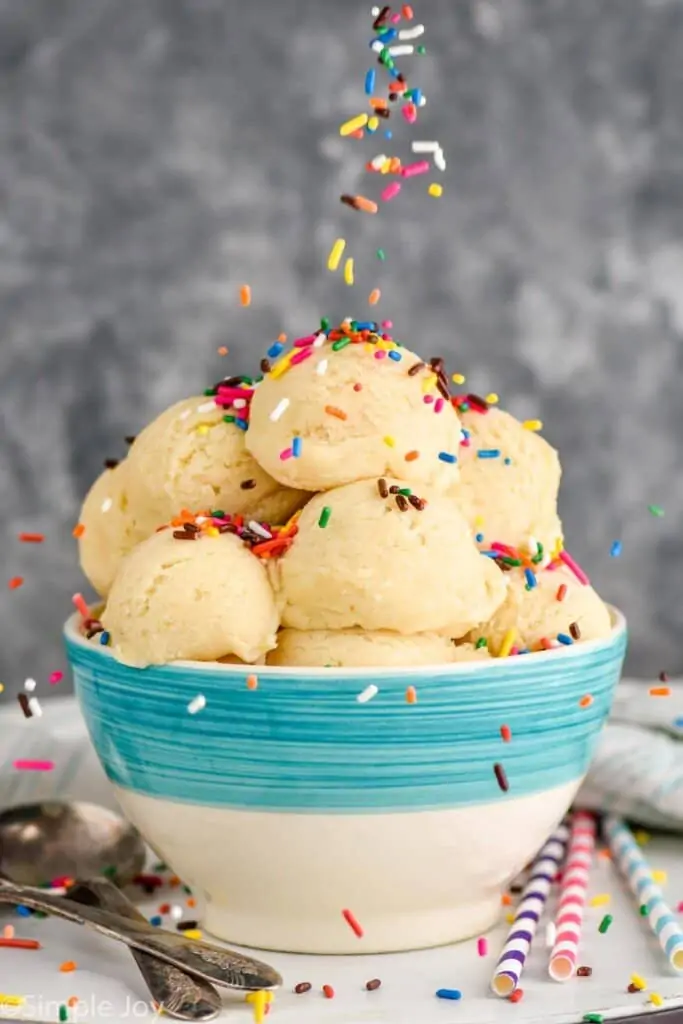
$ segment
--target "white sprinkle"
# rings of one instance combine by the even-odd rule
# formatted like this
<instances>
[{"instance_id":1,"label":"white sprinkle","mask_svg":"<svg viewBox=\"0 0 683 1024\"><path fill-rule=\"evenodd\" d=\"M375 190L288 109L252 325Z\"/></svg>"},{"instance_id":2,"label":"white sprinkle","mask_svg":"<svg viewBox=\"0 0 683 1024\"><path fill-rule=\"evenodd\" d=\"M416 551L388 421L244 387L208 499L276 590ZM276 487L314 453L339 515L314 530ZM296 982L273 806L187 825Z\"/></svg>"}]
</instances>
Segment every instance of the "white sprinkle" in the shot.
<instances>
[{"instance_id":1,"label":"white sprinkle","mask_svg":"<svg viewBox=\"0 0 683 1024\"><path fill-rule=\"evenodd\" d=\"M406 44L404 45L396 45L388 48L389 55L392 57L406 56L414 53L414 46L410 44Z\"/></svg>"},{"instance_id":2,"label":"white sprinkle","mask_svg":"<svg viewBox=\"0 0 683 1024\"><path fill-rule=\"evenodd\" d=\"M424 33L425 29L424 24L419 24L413 27L400 30L397 37L401 40L410 40L418 38Z\"/></svg>"},{"instance_id":3,"label":"white sprinkle","mask_svg":"<svg viewBox=\"0 0 683 1024\"><path fill-rule=\"evenodd\" d=\"M191 414L192 410L190 409L186 409L180 414L179 419L181 420L185 420Z\"/></svg>"},{"instance_id":4,"label":"white sprinkle","mask_svg":"<svg viewBox=\"0 0 683 1024\"><path fill-rule=\"evenodd\" d=\"M427 102L427 98L426 95L422 94L417 105L421 108L425 106Z\"/></svg>"},{"instance_id":5,"label":"white sprinkle","mask_svg":"<svg viewBox=\"0 0 683 1024\"><path fill-rule=\"evenodd\" d=\"M184 915L184 911L181 905L173 904L170 910L169 915L173 921L178 921L182 919Z\"/></svg>"},{"instance_id":6,"label":"white sprinkle","mask_svg":"<svg viewBox=\"0 0 683 1024\"><path fill-rule=\"evenodd\" d=\"M538 543L536 539L531 535L529 535L526 540L525 545L527 552L532 555L536 555L538 552Z\"/></svg>"},{"instance_id":7,"label":"white sprinkle","mask_svg":"<svg viewBox=\"0 0 683 1024\"><path fill-rule=\"evenodd\" d=\"M233 400L232 404L235 409L240 409L246 407L247 403L246 399L238 399Z\"/></svg>"},{"instance_id":8,"label":"white sprinkle","mask_svg":"<svg viewBox=\"0 0 683 1024\"><path fill-rule=\"evenodd\" d=\"M380 12L380 8L377 6L373 6L370 13L373 18L377 18Z\"/></svg>"},{"instance_id":9,"label":"white sprinkle","mask_svg":"<svg viewBox=\"0 0 683 1024\"><path fill-rule=\"evenodd\" d=\"M187 708L189 714L195 714L199 711L204 709L206 705L206 699L203 694L199 694L188 703Z\"/></svg>"},{"instance_id":10,"label":"white sprinkle","mask_svg":"<svg viewBox=\"0 0 683 1024\"><path fill-rule=\"evenodd\" d=\"M209 517L199 515L197 516L196 517L196 524L199 525L203 524L203 523L207 522Z\"/></svg>"},{"instance_id":11,"label":"white sprinkle","mask_svg":"<svg viewBox=\"0 0 683 1024\"><path fill-rule=\"evenodd\" d=\"M366 703L375 697L378 692L378 687L372 683L356 697L358 703Z\"/></svg>"},{"instance_id":12,"label":"white sprinkle","mask_svg":"<svg viewBox=\"0 0 683 1024\"><path fill-rule=\"evenodd\" d=\"M328 364L328 360L324 359L319 361L317 365L316 370L317 374L323 376L326 372Z\"/></svg>"},{"instance_id":13,"label":"white sprinkle","mask_svg":"<svg viewBox=\"0 0 683 1024\"><path fill-rule=\"evenodd\" d=\"M216 410L217 407L215 401L213 401L203 403L197 407L196 412L201 414Z\"/></svg>"},{"instance_id":14,"label":"white sprinkle","mask_svg":"<svg viewBox=\"0 0 683 1024\"><path fill-rule=\"evenodd\" d=\"M445 171L446 167L446 160L443 151L440 147L434 154L434 162L436 167L441 171Z\"/></svg>"},{"instance_id":15,"label":"white sprinkle","mask_svg":"<svg viewBox=\"0 0 683 1024\"><path fill-rule=\"evenodd\" d=\"M42 717L43 712L37 697L34 696L28 699L28 706L34 717Z\"/></svg>"},{"instance_id":16,"label":"white sprinkle","mask_svg":"<svg viewBox=\"0 0 683 1024\"><path fill-rule=\"evenodd\" d=\"M441 148L438 141L428 141L414 140L411 144L412 153L434 153Z\"/></svg>"},{"instance_id":17,"label":"white sprinkle","mask_svg":"<svg viewBox=\"0 0 683 1024\"><path fill-rule=\"evenodd\" d=\"M322 331L317 334L312 346L314 348L319 348L323 346L327 340L327 335Z\"/></svg>"},{"instance_id":18,"label":"white sprinkle","mask_svg":"<svg viewBox=\"0 0 683 1024\"><path fill-rule=\"evenodd\" d=\"M251 531L264 539L268 540L272 539L272 534L259 523L254 520L248 522L248 527Z\"/></svg>"},{"instance_id":19,"label":"white sprinkle","mask_svg":"<svg viewBox=\"0 0 683 1024\"><path fill-rule=\"evenodd\" d=\"M36 687L36 683L35 679L31 678L27 678L24 683L24 689L29 692L34 691Z\"/></svg>"},{"instance_id":20,"label":"white sprinkle","mask_svg":"<svg viewBox=\"0 0 683 1024\"><path fill-rule=\"evenodd\" d=\"M113 504L113 500L110 496L103 501L101 508L101 512L106 513L112 508Z\"/></svg>"},{"instance_id":21,"label":"white sprinkle","mask_svg":"<svg viewBox=\"0 0 683 1024\"><path fill-rule=\"evenodd\" d=\"M290 402L289 398L283 398L271 413L269 418L273 422L278 421L289 406Z\"/></svg>"},{"instance_id":22,"label":"white sprinkle","mask_svg":"<svg viewBox=\"0 0 683 1024\"><path fill-rule=\"evenodd\" d=\"M372 50L377 53L381 52L384 48L384 45L381 40L376 40L372 43L371 48Z\"/></svg>"},{"instance_id":23,"label":"white sprinkle","mask_svg":"<svg viewBox=\"0 0 683 1024\"><path fill-rule=\"evenodd\" d=\"M545 937L546 947L550 949L554 947L556 940L556 927L553 922L549 922L546 927Z\"/></svg>"},{"instance_id":24,"label":"white sprinkle","mask_svg":"<svg viewBox=\"0 0 683 1024\"><path fill-rule=\"evenodd\" d=\"M379 154L371 160L371 166L376 170L380 170L384 165L387 159L386 154Z\"/></svg>"}]
</instances>

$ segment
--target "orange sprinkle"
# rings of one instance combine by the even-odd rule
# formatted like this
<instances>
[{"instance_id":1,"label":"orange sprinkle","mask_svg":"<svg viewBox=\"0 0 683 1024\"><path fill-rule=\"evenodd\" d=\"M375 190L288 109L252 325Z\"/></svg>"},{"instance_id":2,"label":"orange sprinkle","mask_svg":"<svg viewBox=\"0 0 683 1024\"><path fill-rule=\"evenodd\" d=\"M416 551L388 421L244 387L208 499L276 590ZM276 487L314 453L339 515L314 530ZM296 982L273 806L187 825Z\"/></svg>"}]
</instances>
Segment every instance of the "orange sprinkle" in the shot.
<instances>
[{"instance_id":1,"label":"orange sprinkle","mask_svg":"<svg viewBox=\"0 0 683 1024\"><path fill-rule=\"evenodd\" d=\"M66 973L74 971L77 969L77 963L74 961L68 960L70 961L65 961L60 964L59 969L61 972Z\"/></svg>"},{"instance_id":2,"label":"orange sprinkle","mask_svg":"<svg viewBox=\"0 0 683 1024\"><path fill-rule=\"evenodd\" d=\"M362 129L358 129L350 133L348 137L352 138L361 139L364 137L364 132Z\"/></svg>"},{"instance_id":3,"label":"orange sprinkle","mask_svg":"<svg viewBox=\"0 0 683 1024\"><path fill-rule=\"evenodd\" d=\"M649 689L649 695L657 697L662 696L671 696L671 687L653 687Z\"/></svg>"},{"instance_id":4,"label":"orange sprinkle","mask_svg":"<svg viewBox=\"0 0 683 1024\"><path fill-rule=\"evenodd\" d=\"M158 913L163 914L168 914L170 911L170 904L166 903L162 903L158 908Z\"/></svg>"},{"instance_id":5,"label":"orange sprinkle","mask_svg":"<svg viewBox=\"0 0 683 1024\"><path fill-rule=\"evenodd\" d=\"M75 996L73 996L68 999L67 1004L70 1008L77 1006L79 1002L79 998Z\"/></svg>"},{"instance_id":6,"label":"orange sprinkle","mask_svg":"<svg viewBox=\"0 0 683 1024\"><path fill-rule=\"evenodd\" d=\"M246 284L241 286L240 291L240 301L242 306L246 307L250 306L252 298L251 287Z\"/></svg>"},{"instance_id":7,"label":"orange sprinkle","mask_svg":"<svg viewBox=\"0 0 683 1024\"><path fill-rule=\"evenodd\" d=\"M390 157L389 166L389 173L398 173L401 169L401 162L399 157Z\"/></svg>"},{"instance_id":8,"label":"orange sprinkle","mask_svg":"<svg viewBox=\"0 0 683 1024\"><path fill-rule=\"evenodd\" d=\"M341 420L347 420L347 414L342 410L334 406L327 405L325 408L325 412L330 415L335 417Z\"/></svg>"},{"instance_id":9,"label":"orange sprinkle","mask_svg":"<svg viewBox=\"0 0 683 1024\"><path fill-rule=\"evenodd\" d=\"M224 356L228 355L229 351L229 349L225 346L220 346L217 350L217 351L219 355Z\"/></svg>"},{"instance_id":10,"label":"orange sprinkle","mask_svg":"<svg viewBox=\"0 0 683 1024\"><path fill-rule=\"evenodd\" d=\"M3 929L3 937L7 939L14 938L15 934L15 930L13 925L5 925Z\"/></svg>"},{"instance_id":11,"label":"orange sprinkle","mask_svg":"<svg viewBox=\"0 0 683 1024\"><path fill-rule=\"evenodd\" d=\"M508 906L512 905L512 898L508 893L504 893L501 897L501 902L503 906Z\"/></svg>"},{"instance_id":12,"label":"orange sprinkle","mask_svg":"<svg viewBox=\"0 0 683 1024\"><path fill-rule=\"evenodd\" d=\"M354 198L356 209L373 214L377 213L378 207L377 203L360 195L356 195Z\"/></svg>"},{"instance_id":13,"label":"orange sprinkle","mask_svg":"<svg viewBox=\"0 0 683 1024\"><path fill-rule=\"evenodd\" d=\"M20 588L24 582L24 578L20 576L16 576L11 578L8 582L8 588L12 590Z\"/></svg>"},{"instance_id":14,"label":"orange sprinkle","mask_svg":"<svg viewBox=\"0 0 683 1024\"><path fill-rule=\"evenodd\" d=\"M285 333L280 333L278 336L278 342L282 343L286 343L287 339L287 334Z\"/></svg>"},{"instance_id":15,"label":"orange sprinkle","mask_svg":"<svg viewBox=\"0 0 683 1024\"><path fill-rule=\"evenodd\" d=\"M557 601L563 601L566 595L567 589L567 585L563 583L559 586L557 591L556 596Z\"/></svg>"},{"instance_id":16,"label":"orange sprinkle","mask_svg":"<svg viewBox=\"0 0 683 1024\"><path fill-rule=\"evenodd\" d=\"M402 4L402 15L404 19L409 20L413 20L414 14L412 6L408 4Z\"/></svg>"},{"instance_id":17,"label":"orange sprinkle","mask_svg":"<svg viewBox=\"0 0 683 1024\"><path fill-rule=\"evenodd\" d=\"M40 533L31 533L25 532L19 534L18 537L19 541L26 543L41 543L45 540L44 534Z\"/></svg>"},{"instance_id":18,"label":"orange sprinkle","mask_svg":"<svg viewBox=\"0 0 683 1024\"><path fill-rule=\"evenodd\" d=\"M542 637L539 642L541 649L548 650L553 650L552 644L547 637Z\"/></svg>"},{"instance_id":19,"label":"orange sprinkle","mask_svg":"<svg viewBox=\"0 0 683 1024\"><path fill-rule=\"evenodd\" d=\"M172 875L169 880L169 885L172 887L178 887L181 883L181 879L176 875Z\"/></svg>"},{"instance_id":20,"label":"orange sprinkle","mask_svg":"<svg viewBox=\"0 0 683 1024\"><path fill-rule=\"evenodd\" d=\"M419 452L415 450L407 452L404 457L405 461L411 462L417 460L419 457Z\"/></svg>"},{"instance_id":21,"label":"orange sprinkle","mask_svg":"<svg viewBox=\"0 0 683 1024\"><path fill-rule=\"evenodd\" d=\"M604 848L598 851L598 856L603 859L610 860L612 859L611 851L607 848Z\"/></svg>"},{"instance_id":22,"label":"orange sprinkle","mask_svg":"<svg viewBox=\"0 0 683 1024\"><path fill-rule=\"evenodd\" d=\"M582 696L579 702L579 707L585 708L591 706L594 700L593 696L589 694Z\"/></svg>"},{"instance_id":23,"label":"orange sprinkle","mask_svg":"<svg viewBox=\"0 0 683 1024\"><path fill-rule=\"evenodd\" d=\"M370 305L376 305L381 297L381 292L379 288L374 288L370 293L368 301Z\"/></svg>"},{"instance_id":24,"label":"orange sprinkle","mask_svg":"<svg viewBox=\"0 0 683 1024\"><path fill-rule=\"evenodd\" d=\"M186 905L190 908L194 908L196 905L196 899L193 897L189 897L186 902Z\"/></svg>"},{"instance_id":25,"label":"orange sprinkle","mask_svg":"<svg viewBox=\"0 0 683 1024\"><path fill-rule=\"evenodd\" d=\"M286 538L276 537L261 544L256 545L251 549L252 553L258 556L264 557L268 554L272 555L273 553L278 552L284 553L290 546L293 539L293 535Z\"/></svg>"},{"instance_id":26,"label":"orange sprinkle","mask_svg":"<svg viewBox=\"0 0 683 1024\"><path fill-rule=\"evenodd\" d=\"M75 525L72 531L72 536L77 539L83 535L85 531L85 527L83 523L79 523Z\"/></svg>"},{"instance_id":27,"label":"orange sprinkle","mask_svg":"<svg viewBox=\"0 0 683 1024\"><path fill-rule=\"evenodd\" d=\"M257 676L252 674L247 677L246 683L248 690L256 690L258 686L258 680Z\"/></svg>"},{"instance_id":28,"label":"orange sprinkle","mask_svg":"<svg viewBox=\"0 0 683 1024\"><path fill-rule=\"evenodd\" d=\"M405 696L407 704L415 704L417 701L417 696L416 692L415 687L411 685L406 690Z\"/></svg>"},{"instance_id":29,"label":"orange sprinkle","mask_svg":"<svg viewBox=\"0 0 683 1024\"><path fill-rule=\"evenodd\" d=\"M369 99L370 106L374 109L386 109L388 105L386 100L383 98L377 97L373 97Z\"/></svg>"}]
</instances>

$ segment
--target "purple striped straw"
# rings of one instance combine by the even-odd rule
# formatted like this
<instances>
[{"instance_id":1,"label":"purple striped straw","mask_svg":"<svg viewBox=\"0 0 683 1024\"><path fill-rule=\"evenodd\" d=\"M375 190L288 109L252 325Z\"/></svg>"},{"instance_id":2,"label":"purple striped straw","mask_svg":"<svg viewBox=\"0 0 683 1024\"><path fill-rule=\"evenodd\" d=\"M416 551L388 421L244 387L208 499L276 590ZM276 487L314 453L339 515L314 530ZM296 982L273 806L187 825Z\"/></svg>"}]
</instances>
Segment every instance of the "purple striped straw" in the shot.
<instances>
[{"instance_id":1,"label":"purple striped straw","mask_svg":"<svg viewBox=\"0 0 683 1024\"><path fill-rule=\"evenodd\" d=\"M534 861L504 947L496 967L491 983L492 992L501 997L509 997L518 985L532 941L554 879L564 856L569 833L568 825L561 824L547 841Z\"/></svg>"}]
</instances>

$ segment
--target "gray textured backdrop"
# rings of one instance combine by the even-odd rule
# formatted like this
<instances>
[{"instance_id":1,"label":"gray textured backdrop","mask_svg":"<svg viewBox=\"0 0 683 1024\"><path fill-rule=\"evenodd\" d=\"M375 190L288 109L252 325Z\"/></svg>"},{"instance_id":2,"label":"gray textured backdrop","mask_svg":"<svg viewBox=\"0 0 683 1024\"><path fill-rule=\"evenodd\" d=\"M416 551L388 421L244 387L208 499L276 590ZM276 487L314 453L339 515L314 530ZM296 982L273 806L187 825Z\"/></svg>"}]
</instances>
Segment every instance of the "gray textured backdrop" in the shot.
<instances>
[{"instance_id":1,"label":"gray textured backdrop","mask_svg":"<svg viewBox=\"0 0 683 1024\"><path fill-rule=\"evenodd\" d=\"M362 108L370 4L338 0L0 0L0 309L2 561L6 577L25 576L21 590L2 589L0 661L7 696L30 674L44 687L48 673L62 665L59 628L80 581L71 531L82 495L106 457L123 453L122 439L175 399L200 389L227 368L247 370L278 331L306 332L322 314L364 313L372 284L384 291L380 312L394 318L396 335L432 355L441 351L479 393L495 389L516 414L543 419L565 462L561 508L570 544L605 596L622 605L632 621L631 669L644 676L683 669L680 604L683 563L681 466L683 287L683 0L415 0L416 13L427 25L428 57L412 59L428 100L418 135L441 138L449 160L443 199L431 200L417 183L375 219L341 208L337 196L360 183L363 161L381 146L340 140L338 123ZM341 227L357 257L359 286L352 292L323 268L328 248ZM242 311L235 297L243 280L253 286L253 307ZM16 533L44 529L44 546L19 545ZM614 538L624 540L621 559L608 557ZM663 520L648 515L650 502L666 508ZM389 254L383 267L373 259L377 244ZM232 348L228 360L215 354L221 343Z\"/></svg>"}]
</instances>

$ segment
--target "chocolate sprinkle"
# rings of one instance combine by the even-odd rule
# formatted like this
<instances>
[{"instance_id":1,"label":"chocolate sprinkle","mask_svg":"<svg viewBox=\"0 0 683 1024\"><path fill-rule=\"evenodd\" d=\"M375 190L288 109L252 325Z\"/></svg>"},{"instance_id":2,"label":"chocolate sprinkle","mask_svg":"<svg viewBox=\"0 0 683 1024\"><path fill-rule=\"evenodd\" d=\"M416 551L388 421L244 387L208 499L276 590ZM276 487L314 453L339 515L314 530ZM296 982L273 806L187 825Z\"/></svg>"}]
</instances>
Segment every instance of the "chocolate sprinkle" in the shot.
<instances>
[{"instance_id":1,"label":"chocolate sprinkle","mask_svg":"<svg viewBox=\"0 0 683 1024\"><path fill-rule=\"evenodd\" d=\"M575 640L579 640L581 637L581 631L579 626L577 622L572 622L569 626L569 630L571 637Z\"/></svg>"},{"instance_id":2,"label":"chocolate sprinkle","mask_svg":"<svg viewBox=\"0 0 683 1024\"><path fill-rule=\"evenodd\" d=\"M366 990L371 991L377 990L381 985L381 979L376 978L369 980L366 984Z\"/></svg>"},{"instance_id":3,"label":"chocolate sprinkle","mask_svg":"<svg viewBox=\"0 0 683 1024\"><path fill-rule=\"evenodd\" d=\"M263 358L260 362L259 366L260 370L263 374L269 373L271 369L271 364L269 359Z\"/></svg>"},{"instance_id":4,"label":"chocolate sprinkle","mask_svg":"<svg viewBox=\"0 0 683 1024\"><path fill-rule=\"evenodd\" d=\"M577 976L582 977L588 977L592 976L592 968L588 966L581 966L577 968Z\"/></svg>"},{"instance_id":5,"label":"chocolate sprinkle","mask_svg":"<svg viewBox=\"0 0 683 1024\"><path fill-rule=\"evenodd\" d=\"M180 540L195 540L197 535L189 531L181 530L173 530L173 538Z\"/></svg>"},{"instance_id":6,"label":"chocolate sprinkle","mask_svg":"<svg viewBox=\"0 0 683 1024\"><path fill-rule=\"evenodd\" d=\"M120 460L113 458L108 458L104 460L104 464L105 468L110 469L115 469L118 465Z\"/></svg>"},{"instance_id":7,"label":"chocolate sprinkle","mask_svg":"<svg viewBox=\"0 0 683 1024\"><path fill-rule=\"evenodd\" d=\"M240 482L240 488L243 490L250 490L256 487L256 480L252 479L248 479Z\"/></svg>"},{"instance_id":8,"label":"chocolate sprinkle","mask_svg":"<svg viewBox=\"0 0 683 1024\"><path fill-rule=\"evenodd\" d=\"M126 435L124 439L126 443L126 444L130 445L133 444L136 439L136 435Z\"/></svg>"},{"instance_id":9,"label":"chocolate sprinkle","mask_svg":"<svg viewBox=\"0 0 683 1024\"><path fill-rule=\"evenodd\" d=\"M178 922L176 926L178 931L193 930L198 928L198 920L184 920L179 922Z\"/></svg>"},{"instance_id":10,"label":"chocolate sprinkle","mask_svg":"<svg viewBox=\"0 0 683 1024\"><path fill-rule=\"evenodd\" d=\"M392 485L389 489L389 493L392 494L398 494L400 490L400 488L396 485Z\"/></svg>"},{"instance_id":11,"label":"chocolate sprinkle","mask_svg":"<svg viewBox=\"0 0 683 1024\"><path fill-rule=\"evenodd\" d=\"M669 677L666 671L661 671L659 674L659 680L662 682L667 682L669 681Z\"/></svg>"},{"instance_id":12,"label":"chocolate sprinkle","mask_svg":"<svg viewBox=\"0 0 683 1024\"><path fill-rule=\"evenodd\" d=\"M312 987L311 983L307 982L301 982L296 984L294 991L297 994L302 994L310 991Z\"/></svg>"},{"instance_id":13,"label":"chocolate sprinkle","mask_svg":"<svg viewBox=\"0 0 683 1024\"><path fill-rule=\"evenodd\" d=\"M408 371L408 376L412 377L416 375L421 369L425 368L426 364L423 362L418 362L411 367Z\"/></svg>"},{"instance_id":14,"label":"chocolate sprinkle","mask_svg":"<svg viewBox=\"0 0 683 1024\"><path fill-rule=\"evenodd\" d=\"M395 499L399 510L403 512L408 510L409 506L408 501L404 495L400 494L396 494Z\"/></svg>"},{"instance_id":15,"label":"chocolate sprinkle","mask_svg":"<svg viewBox=\"0 0 683 1024\"><path fill-rule=\"evenodd\" d=\"M383 478L379 478L377 482L378 490L380 496L384 499L388 497L389 493L386 480Z\"/></svg>"},{"instance_id":16,"label":"chocolate sprinkle","mask_svg":"<svg viewBox=\"0 0 683 1024\"><path fill-rule=\"evenodd\" d=\"M474 407L480 410L487 411L489 407L486 400L475 394L471 393L467 395L467 400L471 407Z\"/></svg>"},{"instance_id":17,"label":"chocolate sprinkle","mask_svg":"<svg viewBox=\"0 0 683 1024\"><path fill-rule=\"evenodd\" d=\"M423 510L426 504L424 500L413 494L407 497L410 503L416 510L421 511Z\"/></svg>"},{"instance_id":18,"label":"chocolate sprinkle","mask_svg":"<svg viewBox=\"0 0 683 1024\"><path fill-rule=\"evenodd\" d=\"M29 718L33 717L33 713L29 705L29 700L25 693L20 693L17 695L17 699L25 718Z\"/></svg>"},{"instance_id":19,"label":"chocolate sprinkle","mask_svg":"<svg viewBox=\"0 0 683 1024\"><path fill-rule=\"evenodd\" d=\"M375 20L372 27L376 30L381 27L386 20L392 8L388 5L385 5L380 11Z\"/></svg>"}]
</instances>

